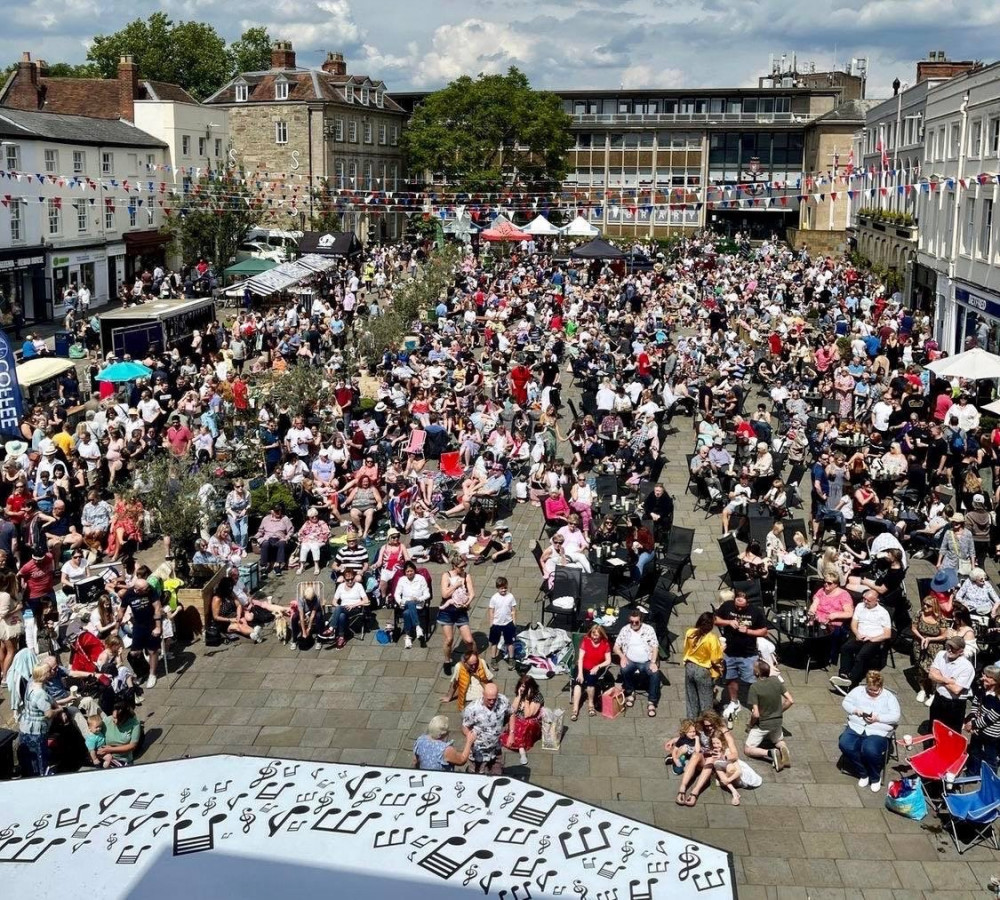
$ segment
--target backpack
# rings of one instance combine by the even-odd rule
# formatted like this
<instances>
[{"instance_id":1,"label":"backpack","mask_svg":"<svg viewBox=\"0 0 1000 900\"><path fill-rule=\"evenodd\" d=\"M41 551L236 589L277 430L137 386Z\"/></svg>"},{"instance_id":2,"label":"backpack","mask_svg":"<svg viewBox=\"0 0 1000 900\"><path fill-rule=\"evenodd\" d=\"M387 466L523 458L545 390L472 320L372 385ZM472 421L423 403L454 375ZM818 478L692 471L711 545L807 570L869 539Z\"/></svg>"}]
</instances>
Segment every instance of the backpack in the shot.
<instances>
[{"instance_id":1,"label":"backpack","mask_svg":"<svg viewBox=\"0 0 1000 900\"><path fill-rule=\"evenodd\" d=\"M965 437L961 431L956 431L951 438L950 446L952 451L963 453L966 451L966 441Z\"/></svg>"}]
</instances>

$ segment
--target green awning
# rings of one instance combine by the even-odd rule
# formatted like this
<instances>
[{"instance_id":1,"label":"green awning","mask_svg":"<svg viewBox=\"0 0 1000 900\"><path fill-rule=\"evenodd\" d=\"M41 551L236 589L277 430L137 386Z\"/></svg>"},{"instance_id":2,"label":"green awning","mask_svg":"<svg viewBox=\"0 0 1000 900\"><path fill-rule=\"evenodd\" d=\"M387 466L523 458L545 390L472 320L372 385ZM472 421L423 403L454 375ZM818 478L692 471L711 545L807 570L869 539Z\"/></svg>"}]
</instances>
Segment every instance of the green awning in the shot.
<instances>
[{"instance_id":1,"label":"green awning","mask_svg":"<svg viewBox=\"0 0 1000 900\"><path fill-rule=\"evenodd\" d=\"M223 273L227 276L233 276L248 277L268 271L278 265L275 261L267 259L257 258L248 258L225 269Z\"/></svg>"}]
</instances>

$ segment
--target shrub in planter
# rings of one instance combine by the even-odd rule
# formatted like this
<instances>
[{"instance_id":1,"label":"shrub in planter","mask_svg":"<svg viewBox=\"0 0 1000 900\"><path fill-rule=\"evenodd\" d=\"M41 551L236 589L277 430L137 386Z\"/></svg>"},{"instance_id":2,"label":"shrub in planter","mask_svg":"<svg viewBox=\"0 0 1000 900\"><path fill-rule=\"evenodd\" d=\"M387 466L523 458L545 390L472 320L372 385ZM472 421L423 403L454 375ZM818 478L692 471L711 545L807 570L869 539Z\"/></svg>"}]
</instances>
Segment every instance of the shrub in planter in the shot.
<instances>
[{"instance_id":1,"label":"shrub in planter","mask_svg":"<svg viewBox=\"0 0 1000 900\"><path fill-rule=\"evenodd\" d=\"M294 519L299 506L298 502L289 487L281 483L265 483L251 491L251 502L250 515L259 520L269 513L272 507L277 504L281 506L289 517Z\"/></svg>"}]
</instances>

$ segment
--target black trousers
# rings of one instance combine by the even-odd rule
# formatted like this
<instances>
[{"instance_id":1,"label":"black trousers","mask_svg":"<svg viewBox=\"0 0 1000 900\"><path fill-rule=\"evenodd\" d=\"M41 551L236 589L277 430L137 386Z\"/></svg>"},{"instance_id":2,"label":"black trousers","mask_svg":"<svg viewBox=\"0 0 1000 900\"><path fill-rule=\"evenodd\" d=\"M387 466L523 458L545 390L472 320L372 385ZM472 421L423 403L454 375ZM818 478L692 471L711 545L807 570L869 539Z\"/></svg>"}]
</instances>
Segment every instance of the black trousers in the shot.
<instances>
[{"instance_id":1,"label":"black trousers","mask_svg":"<svg viewBox=\"0 0 1000 900\"><path fill-rule=\"evenodd\" d=\"M964 721L967 701L963 699L942 697L940 693L935 692L929 714L930 722L938 721L957 732L961 732Z\"/></svg>"},{"instance_id":2,"label":"black trousers","mask_svg":"<svg viewBox=\"0 0 1000 900\"><path fill-rule=\"evenodd\" d=\"M850 679L852 687L856 686L862 682L870 669L881 670L885 665L884 642L875 642L859 641L852 636L842 647L840 657L840 672L846 677Z\"/></svg>"}]
</instances>

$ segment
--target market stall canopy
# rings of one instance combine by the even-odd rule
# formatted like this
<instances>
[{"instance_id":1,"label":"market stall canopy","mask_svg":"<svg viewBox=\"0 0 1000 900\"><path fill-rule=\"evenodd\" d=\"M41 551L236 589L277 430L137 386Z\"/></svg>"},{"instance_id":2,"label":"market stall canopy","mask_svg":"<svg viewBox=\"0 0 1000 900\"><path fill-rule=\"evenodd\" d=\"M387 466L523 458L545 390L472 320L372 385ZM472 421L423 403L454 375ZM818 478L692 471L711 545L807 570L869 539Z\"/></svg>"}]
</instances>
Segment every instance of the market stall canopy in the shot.
<instances>
[{"instance_id":1,"label":"market stall canopy","mask_svg":"<svg viewBox=\"0 0 1000 900\"><path fill-rule=\"evenodd\" d=\"M220 896L259 900L275 897L336 895L374 900L521 900L611 898L622 900L730 900L736 896L731 856L722 850L509 777L221 755L0 783L0 807L10 812L0 845L5 897L56 897L70 885L100 885L101 900L217 900Z\"/></svg>"},{"instance_id":2,"label":"market stall canopy","mask_svg":"<svg viewBox=\"0 0 1000 900\"><path fill-rule=\"evenodd\" d=\"M567 236L574 237L595 237L600 233L599 229L590 223L580 215L578 215L569 225L562 229L562 233Z\"/></svg>"},{"instance_id":3,"label":"market stall canopy","mask_svg":"<svg viewBox=\"0 0 1000 900\"><path fill-rule=\"evenodd\" d=\"M300 252L304 254L318 254L323 256L348 257L356 255L362 252L362 246L356 235L352 232L305 232L301 237L298 244Z\"/></svg>"},{"instance_id":4,"label":"market stall canopy","mask_svg":"<svg viewBox=\"0 0 1000 900\"><path fill-rule=\"evenodd\" d=\"M142 378L147 378L151 376L152 370L142 364L132 361L122 361L113 363L97 375L97 380L115 383L120 383Z\"/></svg>"},{"instance_id":5,"label":"market stall canopy","mask_svg":"<svg viewBox=\"0 0 1000 900\"><path fill-rule=\"evenodd\" d=\"M529 223L524 230L534 236L553 236L561 234L560 229L550 223L543 215L539 214L536 218Z\"/></svg>"},{"instance_id":6,"label":"market stall canopy","mask_svg":"<svg viewBox=\"0 0 1000 900\"><path fill-rule=\"evenodd\" d=\"M577 259L625 259L625 254L605 240L597 238L572 250L570 256Z\"/></svg>"},{"instance_id":7,"label":"market stall canopy","mask_svg":"<svg viewBox=\"0 0 1000 900\"><path fill-rule=\"evenodd\" d=\"M16 369L17 380L20 387L24 389L48 380L62 374L75 367L75 363L70 359L47 357L37 357L17 364Z\"/></svg>"},{"instance_id":8,"label":"market stall canopy","mask_svg":"<svg viewBox=\"0 0 1000 900\"><path fill-rule=\"evenodd\" d=\"M980 348L974 348L967 351L939 359L927 364L926 368L943 378L957 377L972 380L1000 378L1000 357Z\"/></svg>"},{"instance_id":9,"label":"market stall canopy","mask_svg":"<svg viewBox=\"0 0 1000 900\"><path fill-rule=\"evenodd\" d=\"M518 242L531 239L532 235L519 229L510 222L506 220L502 221L498 218L490 227L482 232L480 236L484 240L494 242Z\"/></svg>"},{"instance_id":10,"label":"market stall canopy","mask_svg":"<svg viewBox=\"0 0 1000 900\"><path fill-rule=\"evenodd\" d=\"M224 275L228 277L233 276L246 277L251 276L265 272L279 265L275 260L252 257L228 267L224 271Z\"/></svg>"},{"instance_id":11,"label":"market stall canopy","mask_svg":"<svg viewBox=\"0 0 1000 900\"><path fill-rule=\"evenodd\" d=\"M226 295L240 295L246 287L255 295L264 296L285 290L298 282L337 266L336 257L307 254L292 262L283 263L268 271L255 276L226 290Z\"/></svg>"}]
</instances>

